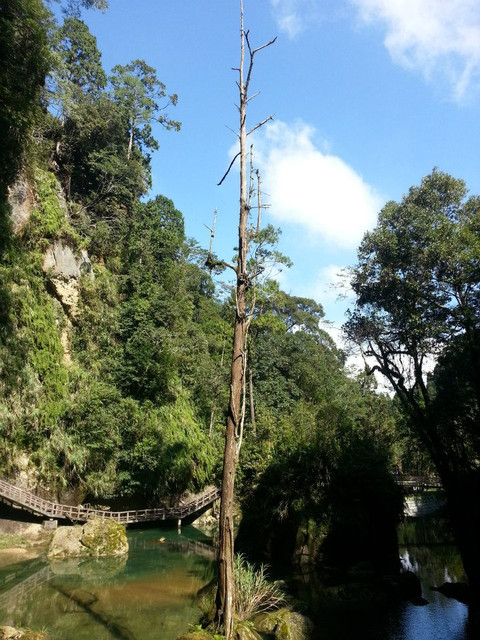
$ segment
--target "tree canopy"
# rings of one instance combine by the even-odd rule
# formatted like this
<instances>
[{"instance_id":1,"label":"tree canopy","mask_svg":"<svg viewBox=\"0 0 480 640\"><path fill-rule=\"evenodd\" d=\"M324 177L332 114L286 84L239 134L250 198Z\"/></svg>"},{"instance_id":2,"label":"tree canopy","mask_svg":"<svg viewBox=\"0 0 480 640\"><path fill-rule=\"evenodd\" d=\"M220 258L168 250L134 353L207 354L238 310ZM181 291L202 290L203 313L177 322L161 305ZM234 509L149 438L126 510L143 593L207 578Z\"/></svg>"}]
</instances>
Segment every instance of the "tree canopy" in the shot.
<instances>
[{"instance_id":1,"label":"tree canopy","mask_svg":"<svg viewBox=\"0 0 480 640\"><path fill-rule=\"evenodd\" d=\"M356 306L346 326L347 335L360 346L372 365L370 371L379 371L388 379L407 415L413 430L427 448L447 491L457 530L457 537L472 584L479 585L480 563L470 557L478 545L472 540L465 542L467 519L478 520L463 502L462 491L477 491L479 467L478 437L480 414L480 349L479 344L480 312L480 199L475 196L468 197L465 183L435 169L418 187L413 187L400 203L389 202L381 212L376 230L366 234L358 252L359 262L352 272L352 286L357 296Z\"/></svg>"}]
</instances>

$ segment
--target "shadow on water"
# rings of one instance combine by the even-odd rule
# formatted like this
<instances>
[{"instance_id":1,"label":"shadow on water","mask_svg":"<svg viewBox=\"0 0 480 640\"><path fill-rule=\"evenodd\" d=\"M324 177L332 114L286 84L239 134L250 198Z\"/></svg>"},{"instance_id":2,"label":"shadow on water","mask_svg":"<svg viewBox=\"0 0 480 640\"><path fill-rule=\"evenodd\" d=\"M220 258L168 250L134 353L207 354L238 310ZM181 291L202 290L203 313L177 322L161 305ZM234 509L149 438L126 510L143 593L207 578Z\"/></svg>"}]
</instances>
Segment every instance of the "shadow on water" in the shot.
<instances>
[{"instance_id":1,"label":"shadow on water","mask_svg":"<svg viewBox=\"0 0 480 640\"><path fill-rule=\"evenodd\" d=\"M0 624L45 629L52 640L173 640L198 621L199 611L193 603L197 592L215 576L215 554L210 540L194 527L185 527L179 534L175 528L128 531L130 547L128 558L78 559L51 562L36 560L11 565L0 570ZM476 640L480 636L466 605L431 590L430 586L465 580L460 559L442 520L407 521L399 530L400 556L405 569L415 572L421 580L426 606L416 606L389 590L389 581L372 582L357 576L349 582L340 582L317 572L307 571L292 578L297 597L306 604L317 625L318 640Z\"/></svg>"},{"instance_id":2,"label":"shadow on water","mask_svg":"<svg viewBox=\"0 0 480 640\"><path fill-rule=\"evenodd\" d=\"M466 605L442 595L430 588L448 582L463 582L465 578L460 557L444 521L438 518L408 519L398 531L400 557L404 570L414 572L421 581L423 594L428 604L417 606L411 602L400 598L397 590L393 588L394 578L375 582L361 578L358 574L348 580L335 580L335 575L315 572L308 572L295 576L294 585L297 596L306 603L318 629L317 637L322 640L476 640L480 637L474 617L470 615Z\"/></svg>"}]
</instances>

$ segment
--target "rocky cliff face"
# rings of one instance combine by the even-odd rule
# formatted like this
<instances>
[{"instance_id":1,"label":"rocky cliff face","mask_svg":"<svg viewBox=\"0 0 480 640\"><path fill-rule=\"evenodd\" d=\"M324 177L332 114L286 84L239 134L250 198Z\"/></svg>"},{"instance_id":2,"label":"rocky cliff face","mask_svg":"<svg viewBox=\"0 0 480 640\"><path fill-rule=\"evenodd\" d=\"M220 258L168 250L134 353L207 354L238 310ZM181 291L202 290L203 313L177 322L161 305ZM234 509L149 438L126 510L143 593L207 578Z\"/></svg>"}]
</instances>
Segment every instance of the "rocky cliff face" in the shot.
<instances>
[{"instance_id":1,"label":"rocky cliff face","mask_svg":"<svg viewBox=\"0 0 480 640\"><path fill-rule=\"evenodd\" d=\"M80 292L80 281L82 277L94 278L91 262L86 249L76 250L73 245L64 239L58 238L50 243L43 255L42 268L45 275L46 289L60 304L65 314L65 321L62 325L60 338L64 353L64 361L68 366L71 362L70 341L71 322L77 317ZM20 236L27 232L32 218L32 211L42 210L41 201L37 202L38 196L25 176L21 176L9 190L9 200L12 230L15 235ZM49 195L55 201L54 207L58 212L59 217L68 220L68 209L61 186L52 178L53 186Z\"/></svg>"},{"instance_id":2,"label":"rocky cliff face","mask_svg":"<svg viewBox=\"0 0 480 640\"><path fill-rule=\"evenodd\" d=\"M32 209L34 205L34 199L33 192L26 177L22 176L9 188L8 201L10 206L12 229L15 234L19 234L25 227L28 223Z\"/></svg>"},{"instance_id":3,"label":"rocky cliff face","mask_svg":"<svg viewBox=\"0 0 480 640\"><path fill-rule=\"evenodd\" d=\"M78 311L79 289L79 282L82 275L93 278L92 266L86 250L82 250L77 253L67 244L63 240L59 240L49 246L44 256L42 268L48 280L49 285L55 296L60 302L62 306L69 318L74 319Z\"/></svg>"}]
</instances>

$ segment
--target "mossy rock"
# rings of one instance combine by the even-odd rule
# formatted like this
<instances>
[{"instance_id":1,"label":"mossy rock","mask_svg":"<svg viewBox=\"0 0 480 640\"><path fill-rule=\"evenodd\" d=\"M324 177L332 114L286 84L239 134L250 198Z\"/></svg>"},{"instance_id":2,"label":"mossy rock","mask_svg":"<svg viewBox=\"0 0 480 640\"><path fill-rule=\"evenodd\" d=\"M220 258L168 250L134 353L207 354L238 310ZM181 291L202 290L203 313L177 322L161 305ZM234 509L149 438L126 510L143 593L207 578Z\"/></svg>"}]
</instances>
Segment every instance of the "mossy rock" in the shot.
<instances>
[{"instance_id":1,"label":"mossy rock","mask_svg":"<svg viewBox=\"0 0 480 640\"><path fill-rule=\"evenodd\" d=\"M272 612L264 613L259 613L253 617L253 622L256 629L260 632L269 634L273 635L277 626L278 620L279 615L281 610Z\"/></svg>"},{"instance_id":2,"label":"mossy rock","mask_svg":"<svg viewBox=\"0 0 480 640\"><path fill-rule=\"evenodd\" d=\"M261 633L269 634L275 637L276 640L308 640L312 637L313 629L313 624L310 619L303 615L286 609L282 609L272 612L259 614L253 618L253 622L257 630Z\"/></svg>"},{"instance_id":3,"label":"mossy rock","mask_svg":"<svg viewBox=\"0 0 480 640\"><path fill-rule=\"evenodd\" d=\"M275 636L276 640L308 640L311 638L313 630L313 624L307 617L295 612L287 611L279 618L275 632Z\"/></svg>"},{"instance_id":4,"label":"mossy rock","mask_svg":"<svg viewBox=\"0 0 480 640\"><path fill-rule=\"evenodd\" d=\"M128 544L125 527L111 519L104 520L99 518L94 518L86 522L82 531L81 542L89 551L89 556L122 556L128 553Z\"/></svg>"},{"instance_id":5,"label":"mossy rock","mask_svg":"<svg viewBox=\"0 0 480 640\"><path fill-rule=\"evenodd\" d=\"M262 640L261 636L256 631L253 624L248 622L239 622L235 627L236 640Z\"/></svg>"},{"instance_id":6,"label":"mossy rock","mask_svg":"<svg viewBox=\"0 0 480 640\"><path fill-rule=\"evenodd\" d=\"M217 586L217 580L215 577L213 580L198 591L195 598L194 603L200 610L202 614L200 621L203 627L209 627L213 622L215 616L216 610L215 602Z\"/></svg>"},{"instance_id":7,"label":"mossy rock","mask_svg":"<svg viewBox=\"0 0 480 640\"><path fill-rule=\"evenodd\" d=\"M128 554L128 543L124 526L110 519L93 518L82 526L61 527L55 531L47 556L50 558L89 557L122 556Z\"/></svg>"}]
</instances>

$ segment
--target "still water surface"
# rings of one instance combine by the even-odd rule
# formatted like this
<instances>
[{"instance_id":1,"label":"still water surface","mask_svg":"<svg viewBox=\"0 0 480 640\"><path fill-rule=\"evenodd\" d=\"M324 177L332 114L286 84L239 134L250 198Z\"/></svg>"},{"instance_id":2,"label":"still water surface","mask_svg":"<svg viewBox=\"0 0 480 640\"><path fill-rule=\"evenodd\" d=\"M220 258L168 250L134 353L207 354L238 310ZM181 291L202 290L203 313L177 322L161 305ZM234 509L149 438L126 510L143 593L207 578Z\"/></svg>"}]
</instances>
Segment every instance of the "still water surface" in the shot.
<instances>
[{"instance_id":1,"label":"still water surface","mask_svg":"<svg viewBox=\"0 0 480 640\"><path fill-rule=\"evenodd\" d=\"M188 630L188 625L197 621L199 612L193 604L194 597L198 590L212 579L214 572L214 555L212 547L202 544L208 541L194 527L186 527L180 535L170 530L149 530L128 532L130 547L127 559L75 560L56 561L49 564L36 561L3 568L0 572L0 589L4 580L11 584L18 581L18 585L6 591L0 591L0 624L46 630L51 640L173 640Z\"/></svg>"},{"instance_id":2,"label":"still water surface","mask_svg":"<svg viewBox=\"0 0 480 640\"><path fill-rule=\"evenodd\" d=\"M129 531L130 552L127 559L81 560L56 561L50 564L38 560L7 566L0 570L0 624L45 629L52 640L173 640L197 621L199 612L194 603L195 593L215 576L214 557L208 539L194 527L185 527L180 535L175 531L157 530ZM318 639L327 640L472 640L476 637L469 629L467 606L430 590L430 586L464 579L458 555L453 545L444 543L443 531L438 521L417 521L409 522L400 532L400 552L404 566L418 574L423 584L423 594L429 605L418 606L405 602L391 604L342 603L329 606L319 605L316 595L318 584L312 576L300 584L300 593L309 603L319 628Z\"/></svg>"},{"instance_id":3,"label":"still water surface","mask_svg":"<svg viewBox=\"0 0 480 640\"><path fill-rule=\"evenodd\" d=\"M311 574L297 580L298 590L304 600L308 601L319 630L318 635L319 640L476 640L480 638L470 627L468 619L468 607L429 588L448 582L466 581L458 551L451 541L443 520L436 518L410 519L398 529L400 559L404 569L412 571L421 579L423 598L429 603L420 607L404 600L385 598L385 590L381 589L377 600L369 603L361 598L362 585L359 585L360 598L356 601L354 589L351 599L338 603L328 603L318 595L323 587L317 576Z\"/></svg>"}]
</instances>

